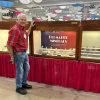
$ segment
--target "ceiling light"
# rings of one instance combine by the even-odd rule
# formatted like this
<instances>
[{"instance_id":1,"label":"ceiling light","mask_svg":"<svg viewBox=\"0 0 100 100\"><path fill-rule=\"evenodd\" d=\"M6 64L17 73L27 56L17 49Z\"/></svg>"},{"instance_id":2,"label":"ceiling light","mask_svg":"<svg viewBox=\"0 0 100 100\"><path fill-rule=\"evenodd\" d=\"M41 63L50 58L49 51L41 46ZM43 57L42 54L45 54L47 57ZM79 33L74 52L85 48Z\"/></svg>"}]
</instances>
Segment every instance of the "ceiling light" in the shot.
<instances>
[{"instance_id":1,"label":"ceiling light","mask_svg":"<svg viewBox=\"0 0 100 100\"><path fill-rule=\"evenodd\" d=\"M96 14L96 12L90 12L90 14Z\"/></svg>"},{"instance_id":2,"label":"ceiling light","mask_svg":"<svg viewBox=\"0 0 100 100\"><path fill-rule=\"evenodd\" d=\"M41 0L32 0L37 3L41 3L43 1Z\"/></svg>"},{"instance_id":3,"label":"ceiling light","mask_svg":"<svg viewBox=\"0 0 100 100\"><path fill-rule=\"evenodd\" d=\"M59 19L59 21L63 21L63 19Z\"/></svg>"},{"instance_id":4,"label":"ceiling light","mask_svg":"<svg viewBox=\"0 0 100 100\"><path fill-rule=\"evenodd\" d=\"M82 14L82 12L77 12L77 14Z\"/></svg>"},{"instance_id":5,"label":"ceiling light","mask_svg":"<svg viewBox=\"0 0 100 100\"><path fill-rule=\"evenodd\" d=\"M16 8L16 10L21 11L23 11L23 8Z\"/></svg>"},{"instance_id":6,"label":"ceiling light","mask_svg":"<svg viewBox=\"0 0 100 100\"><path fill-rule=\"evenodd\" d=\"M98 19L100 18L96 18L94 19Z\"/></svg>"},{"instance_id":7,"label":"ceiling light","mask_svg":"<svg viewBox=\"0 0 100 100\"><path fill-rule=\"evenodd\" d=\"M28 12L30 10L28 9L24 9L23 8L24 12Z\"/></svg>"},{"instance_id":8,"label":"ceiling light","mask_svg":"<svg viewBox=\"0 0 100 100\"><path fill-rule=\"evenodd\" d=\"M12 17L8 16L2 16L2 18L6 19L10 19Z\"/></svg>"},{"instance_id":9,"label":"ceiling light","mask_svg":"<svg viewBox=\"0 0 100 100\"><path fill-rule=\"evenodd\" d=\"M65 9L67 7L65 6L60 6L61 9Z\"/></svg>"},{"instance_id":10,"label":"ceiling light","mask_svg":"<svg viewBox=\"0 0 100 100\"><path fill-rule=\"evenodd\" d=\"M98 15L99 15L99 13L95 14Z\"/></svg>"},{"instance_id":11,"label":"ceiling light","mask_svg":"<svg viewBox=\"0 0 100 100\"><path fill-rule=\"evenodd\" d=\"M63 11L61 10L55 10L56 13L61 13Z\"/></svg>"},{"instance_id":12,"label":"ceiling light","mask_svg":"<svg viewBox=\"0 0 100 100\"><path fill-rule=\"evenodd\" d=\"M66 7L69 8L69 6Z\"/></svg>"},{"instance_id":13,"label":"ceiling light","mask_svg":"<svg viewBox=\"0 0 100 100\"><path fill-rule=\"evenodd\" d=\"M95 9L89 9L90 13L91 12L95 11Z\"/></svg>"},{"instance_id":14,"label":"ceiling light","mask_svg":"<svg viewBox=\"0 0 100 100\"><path fill-rule=\"evenodd\" d=\"M33 1L31 0L18 0L23 4L28 4Z\"/></svg>"},{"instance_id":15,"label":"ceiling light","mask_svg":"<svg viewBox=\"0 0 100 100\"><path fill-rule=\"evenodd\" d=\"M85 20L90 20L92 18L88 18Z\"/></svg>"},{"instance_id":16,"label":"ceiling light","mask_svg":"<svg viewBox=\"0 0 100 100\"><path fill-rule=\"evenodd\" d=\"M43 9L41 6L40 9Z\"/></svg>"},{"instance_id":17,"label":"ceiling light","mask_svg":"<svg viewBox=\"0 0 100 100\"><path fill-rule=\"evenodd\" d=\"M68 17L72 15L67 15Z\"/></svg>"},{"instance_id":18,"label":"ceiling light","mask_svg":"<svg viewBox=\"0 0 100 100\"><path fill-rule=\"evenodd\" d=\"M60 16L60 19L64 17L62 16Z\"/></svg>"}]
</instances>

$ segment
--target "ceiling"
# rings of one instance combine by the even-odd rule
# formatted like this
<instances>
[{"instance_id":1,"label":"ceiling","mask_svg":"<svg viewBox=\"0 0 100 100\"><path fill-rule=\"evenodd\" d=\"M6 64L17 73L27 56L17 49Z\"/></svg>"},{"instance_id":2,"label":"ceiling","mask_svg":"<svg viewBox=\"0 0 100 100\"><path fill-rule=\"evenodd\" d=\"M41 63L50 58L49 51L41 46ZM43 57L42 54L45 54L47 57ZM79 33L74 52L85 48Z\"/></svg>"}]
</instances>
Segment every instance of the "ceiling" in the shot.
<instances>
[{"instance_id":1,"label":"ceiling","mask_svg":"<svg viewBox=\"0 0 100 100\"><path fill-rule=\"evenodd\" d=\"M12 7L7 8L5 7L1 7L4 9L9 9L10 11L10 13L6 14L2 13L3 16L12 16L12 14L10 14L16 12L14 11L25 13L29 16L34 17L36 19L38 19L42 21L46 20L51 21L60 20L58 21L77 20L89 20L93 19L91 20L98 19L96 20L100 19L100 0L42 0L42 2L41 3L37 3L32 0L32 2L28 4L23 4L18 0L10 0L8 1L14 2L14 6ZM14 17L18 16L14 14L13 17Z\"/></svg>"}]
</instances>

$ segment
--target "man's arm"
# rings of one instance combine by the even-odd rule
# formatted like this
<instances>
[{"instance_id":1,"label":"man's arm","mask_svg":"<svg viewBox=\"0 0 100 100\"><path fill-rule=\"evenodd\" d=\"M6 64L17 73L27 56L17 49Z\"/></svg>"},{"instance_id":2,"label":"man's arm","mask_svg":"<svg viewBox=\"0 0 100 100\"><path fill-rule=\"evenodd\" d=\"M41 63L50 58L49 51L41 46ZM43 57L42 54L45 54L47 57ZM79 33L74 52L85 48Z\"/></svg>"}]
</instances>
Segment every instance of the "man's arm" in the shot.
<instances>
[{"instance_id":1,"label":"man's arm","mask_svg":"<svg viewBox=\"0 0 100 100\"><path fill-rule=\"evenodd\" d=\"M13 29L15 30L10 30L9 33L7 44L7 49L11 58L12 63L14 63L13 50L13 46L15 46L18 39L19 34L17 29Z\"/></svg>"},{"instance_id":2,"label":"man's arm","mask_svg":"<svg viewBox=\"0 0 100 100\"><path fill-rule=\"evenodd\" d=\"M9 53L9 54L12 58L13 54L13 50L12 46L7 45L7 49Z\"/></svg>"},{"instance_id":3,"label":"man's arm","mask_svg":"<svg viewBox=\"0 0 100 100\"><path fill-rule=\"evenodd\" d=\"M32 22L31 22L30 26L27 32L28 34L29 36L32 28L32 27L36 26L35 25L34 21Z\"/></svg>"},{"instance_id":4,"label":"man's arm","mask_svg":"<svg viewBox=\"0 0 100 100\"><path fill-rule=\"evenodd\" d=\"M9 53L11 58L10 63L11 61L13 65L14 63L14 61L13 50L12 46L7 45L7 49Z\"/></svg>"}]
</instances>

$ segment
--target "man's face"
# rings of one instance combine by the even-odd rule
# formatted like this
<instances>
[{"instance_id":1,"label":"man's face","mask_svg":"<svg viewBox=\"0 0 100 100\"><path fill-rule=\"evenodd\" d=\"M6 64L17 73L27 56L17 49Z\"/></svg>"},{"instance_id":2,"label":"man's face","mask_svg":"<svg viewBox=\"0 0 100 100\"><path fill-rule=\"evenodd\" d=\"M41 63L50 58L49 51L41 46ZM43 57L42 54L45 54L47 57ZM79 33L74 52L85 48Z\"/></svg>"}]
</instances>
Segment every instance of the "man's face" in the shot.
<instances>
[{"instance_id":1,"label":"man's face","mask_svg":"<svg viewBox=\"0 0 100 100\"><path fill-rule=\"evenodd\" d=\"M19 19L17 19L17 23L22 26L24 27L26 24L26 16L23 15L22 17L21 15Z\"/></svg>"}]
</instances>

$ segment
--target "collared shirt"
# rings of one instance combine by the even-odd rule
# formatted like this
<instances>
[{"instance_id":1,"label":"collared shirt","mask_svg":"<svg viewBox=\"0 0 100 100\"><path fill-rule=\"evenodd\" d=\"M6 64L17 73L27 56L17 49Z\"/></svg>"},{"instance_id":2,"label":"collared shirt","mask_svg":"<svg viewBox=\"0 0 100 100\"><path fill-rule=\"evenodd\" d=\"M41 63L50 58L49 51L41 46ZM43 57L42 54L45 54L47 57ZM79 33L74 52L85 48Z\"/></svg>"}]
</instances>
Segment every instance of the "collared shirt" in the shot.
<instances>
[{"instance_id":1,"label":"collared shirt","mask_svg":"<svg viewBox=\"0 0 100 100\"><path fill-rule=\"evenodd\" d=\"M9 32L7 44L8 45L13 47L14 52L22 52L26 50L27 50L28 46L28 34L25 29L25 28L17 24L15 24L10 30Z\"/></svg>"}]
</instances>

